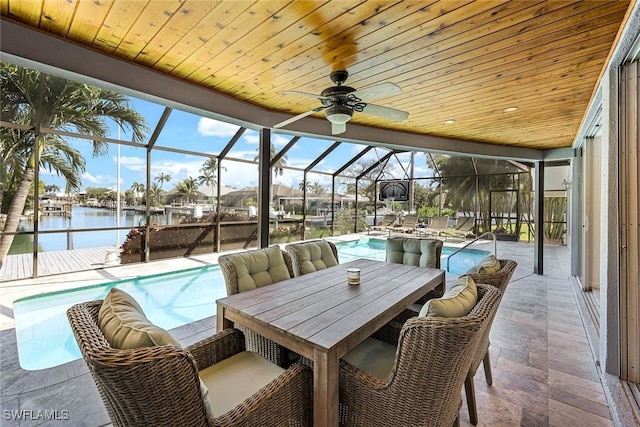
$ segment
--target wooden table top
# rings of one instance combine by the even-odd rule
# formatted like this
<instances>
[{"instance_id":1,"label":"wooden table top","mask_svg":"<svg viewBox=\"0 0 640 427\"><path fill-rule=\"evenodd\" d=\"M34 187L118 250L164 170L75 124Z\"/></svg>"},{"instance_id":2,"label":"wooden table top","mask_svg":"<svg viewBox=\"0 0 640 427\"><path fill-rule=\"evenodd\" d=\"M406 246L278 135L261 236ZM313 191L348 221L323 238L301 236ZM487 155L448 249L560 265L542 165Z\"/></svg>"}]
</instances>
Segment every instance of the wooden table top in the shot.
<instances>
[{"instance_id":1,"label":"wooden table top","mask_svg":"<svg viewBox=\"0 0 640 427\"><path fill-rule=\"evenodd\" d=\"M237 322L302 354L313 359L313 351L335 351L340 358L420 297L444 283L444 271L440 270L364 259L360 259L253 290L222 298L217 301L219 307L224 309L224 318ZM361 283L357 285L348 285L346 269L351 267L361 268Z\"/></svg>"}]
</instances>

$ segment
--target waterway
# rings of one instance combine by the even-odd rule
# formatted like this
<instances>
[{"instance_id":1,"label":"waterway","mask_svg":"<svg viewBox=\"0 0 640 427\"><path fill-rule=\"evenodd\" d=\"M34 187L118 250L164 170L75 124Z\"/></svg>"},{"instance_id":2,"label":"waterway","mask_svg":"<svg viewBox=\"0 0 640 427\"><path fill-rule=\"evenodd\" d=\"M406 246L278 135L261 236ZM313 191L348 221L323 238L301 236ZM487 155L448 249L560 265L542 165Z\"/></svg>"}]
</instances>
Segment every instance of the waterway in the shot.
<instances>
[{"instance_id":1,"label":"waterway","mask_svg":"<svg viewBox=\"0 0 640 427\"><path fill-rule=\"evenodd\" d=\"M71 217L67 218L59 215L42 216L38 224L39 230L47 233L39 233L38 248L39 252L118 245L124 241L129 230L92 231L76 231L80 229L118 227L116 211L108 209L73 206ZM146 222L144 214L130 210L122 210L120 214L120 227L132 227L144 226ZM33 249L33 234L16 235L9 254L31 253ZM151 223L161 225L176 224L180 219L180 215L172 215L156 214L151 216ZM31 221L22 220L17 231L33 232L35 224Z\"/></svg>"}]
</instances>

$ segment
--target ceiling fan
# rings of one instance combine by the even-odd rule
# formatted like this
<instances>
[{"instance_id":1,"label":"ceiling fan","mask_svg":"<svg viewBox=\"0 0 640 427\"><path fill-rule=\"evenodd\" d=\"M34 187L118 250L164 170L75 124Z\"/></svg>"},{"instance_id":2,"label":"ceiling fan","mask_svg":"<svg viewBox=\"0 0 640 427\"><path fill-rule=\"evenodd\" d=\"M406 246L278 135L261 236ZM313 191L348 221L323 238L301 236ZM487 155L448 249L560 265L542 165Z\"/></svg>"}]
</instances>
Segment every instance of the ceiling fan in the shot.
<instances>
[{"instance_id":1,"label":"ceiling fan","mask_svg":"<svg viewBox=\"0 0 640 427\"><path fill-rule=\"evenodd\" d=\"M346 131L346 124L353 115L354 111L373 115L395 121L404 121L408 116L408 112L364 102L371 99L395 95L402 93L401 88L390 82L380 84L357 90L344 84L349 75L346 70L333 71L329 76L336 86L325 88L320 95L296 91L284 91L283 94L292 94L309 97L318 98L323 105L286 120L273 126L275 128L280 128L307 116L324 110L325 115L332 125L332 134L339 134Z\"/></svg>"}]
</instances>

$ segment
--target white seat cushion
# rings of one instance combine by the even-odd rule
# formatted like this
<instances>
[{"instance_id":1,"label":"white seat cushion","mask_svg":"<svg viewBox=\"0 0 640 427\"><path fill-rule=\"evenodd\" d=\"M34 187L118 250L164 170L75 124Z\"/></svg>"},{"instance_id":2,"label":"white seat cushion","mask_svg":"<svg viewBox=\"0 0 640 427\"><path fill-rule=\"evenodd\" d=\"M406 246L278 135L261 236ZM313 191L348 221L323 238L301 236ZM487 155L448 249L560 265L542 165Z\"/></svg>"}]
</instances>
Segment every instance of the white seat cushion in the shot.
<instances>
[{"instance_id":1,"label":"white seat cushion","mask_svg":"<svg viewBox=\"0 0 640 427\"><path fill-rule=\"evenodd\" d=\"M350 363L366 373L381 379L388 378L392 371L395 359L396 347L390 344L375 338L368 338L352 350L343 357L344 360Z\"/></svg>"},{"instance_id":2,"label":"white seat cushion","mask_svg":"<svg viewBox=\"0 0 640 427\"><path fill-rule=\"evenodd\" d=\"M285 370L256 354L248 351L244 351L204 369L199 372L200 377L208 389L208 397L213 407L213 413L218 417L230 411L282 374Z\"/></svg>"}]
</instances>

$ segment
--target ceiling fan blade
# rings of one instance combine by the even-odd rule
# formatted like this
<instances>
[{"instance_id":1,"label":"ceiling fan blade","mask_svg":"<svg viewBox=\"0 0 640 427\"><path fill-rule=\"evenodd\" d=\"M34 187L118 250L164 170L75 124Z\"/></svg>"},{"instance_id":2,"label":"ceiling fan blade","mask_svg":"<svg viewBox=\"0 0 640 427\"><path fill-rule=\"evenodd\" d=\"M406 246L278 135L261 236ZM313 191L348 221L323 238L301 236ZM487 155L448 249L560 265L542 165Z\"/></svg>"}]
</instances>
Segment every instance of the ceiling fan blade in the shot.
<instances>
[{"instance_id":1,"label":"ceiling fan blade","mask_svg":"<svg viewBox=\"0 0 640 427\"><path fill-rule=\"evenodd\" d=\"M279 93L282 94L290 94L302 96L307 97L311 97L322 100L327 100L330 99L324 96L304 92L296 91L283 91Z\"/></svg>"},{"instance_id":2,"label":"ceiling fan blade","mask_svg":"<svg viewBox=\"0 0 640 427\"><path fill-rule=\"evenodd\" d=\"M288 119L273 126L273 128L280 128L285 126L298 120L315 113L323 110L328 107L324 106L321 106L300 114L292 117Z\"/></svg>"},{"instance_id":3,"label":"ceiling fan blade","mask_svg":"<svg viewBox=\"0 0 640 427\"><path fill-rule=\"evenodd\" d=\"M377 85L372 86L352 92L349 96L354 96L362 100L372 99L377 98L386 97L403 93L402 92L402 89L393 83L388 82Z\"/></svg>"},{"instance_id":4,"label":"ceiling fan blade","mask_svg":"<svg viewBox=\"0 0 640 427\"><path fill-rule=\"evenodd\" d=\"M394 121L402 121L408 118L409 113L405 111L395 109L388 107L381 106L373 104L367 104L364 108L362 112L368 114L377 116Z\"/></svg>"},{"instance_id":5,"label":"ceiling fan blade","mask_svg":"<svg viewBox=\"0 0 640 427\"><path fill-rule=\"evenodd\" d=\"M337 124L333 123L332 124L332 134L335 135L343 133L346 131L346 123Z\"/></svg>"}]
</instances>

